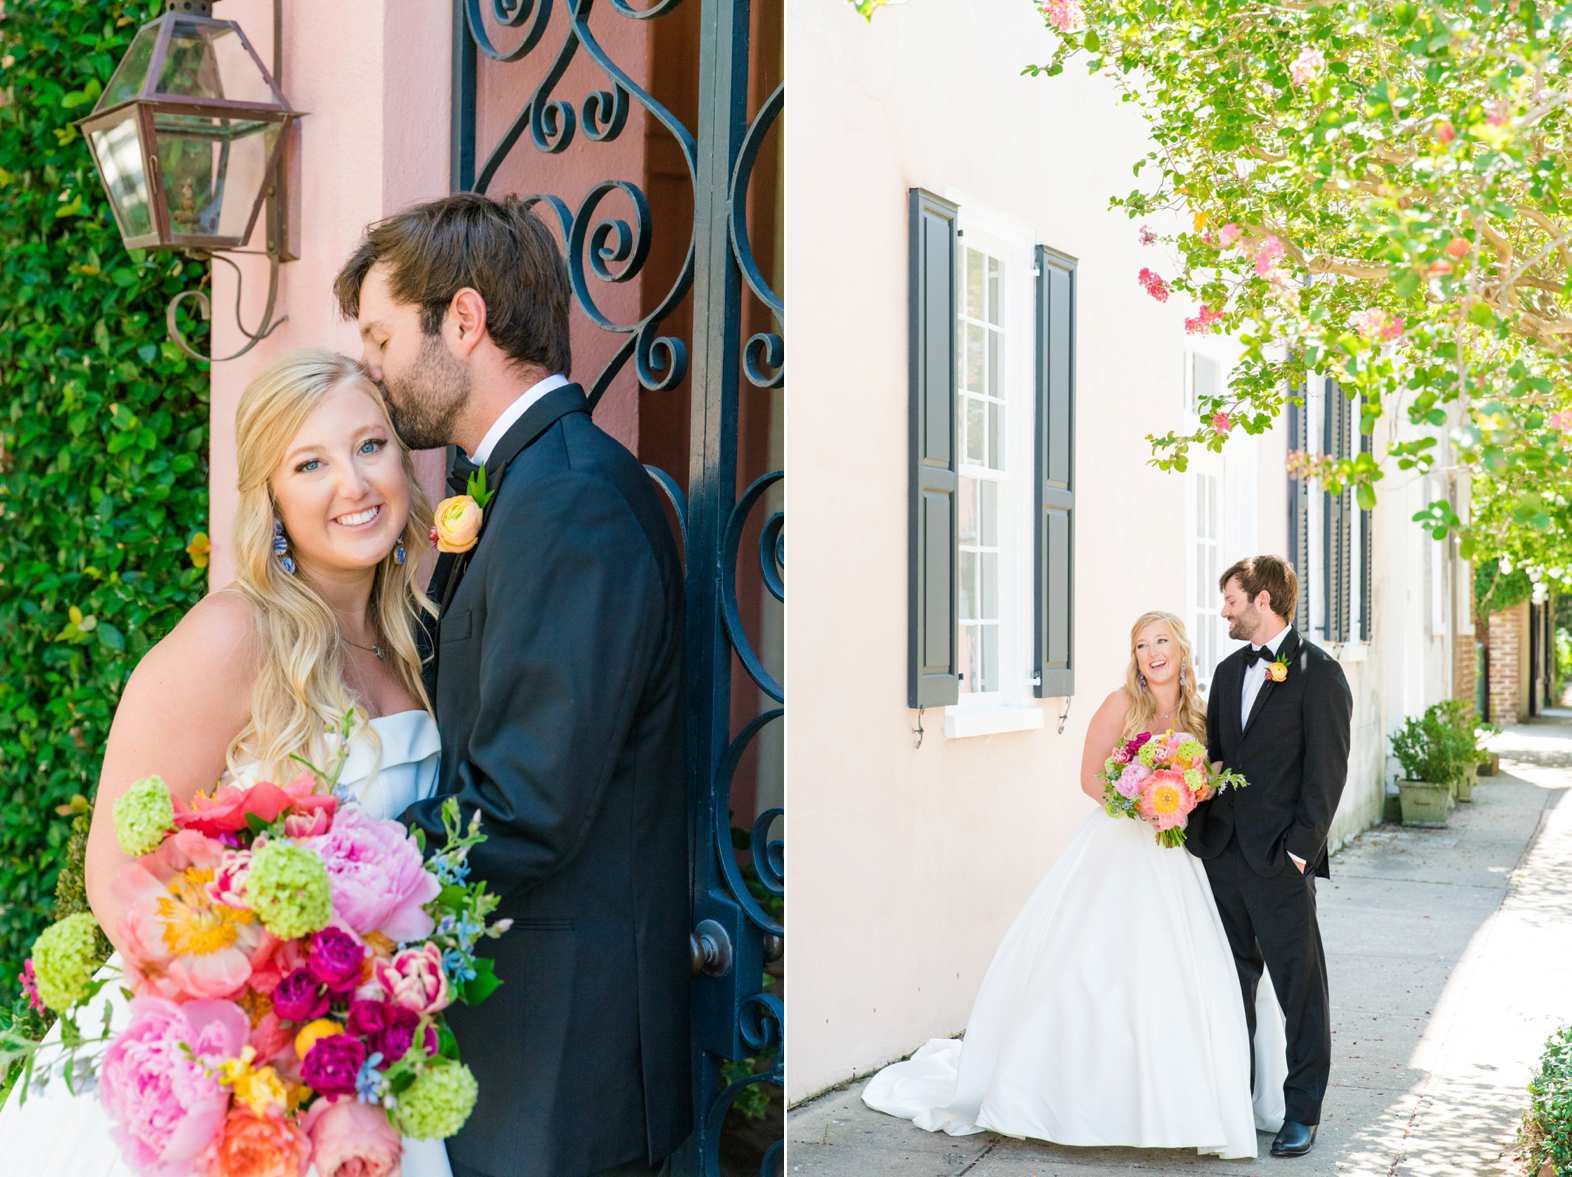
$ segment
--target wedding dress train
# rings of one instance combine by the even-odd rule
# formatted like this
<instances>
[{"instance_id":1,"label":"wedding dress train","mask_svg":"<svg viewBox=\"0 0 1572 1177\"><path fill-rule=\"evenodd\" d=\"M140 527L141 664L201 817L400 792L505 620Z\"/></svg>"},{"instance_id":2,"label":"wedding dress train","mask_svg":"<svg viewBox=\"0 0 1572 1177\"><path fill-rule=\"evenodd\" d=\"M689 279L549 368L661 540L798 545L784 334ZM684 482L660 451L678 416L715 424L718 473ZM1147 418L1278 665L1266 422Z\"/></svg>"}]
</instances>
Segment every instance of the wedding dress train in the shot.
<instances>
[{"instance_id":1,"label":"wedding dress train","mask_svg":"<svg viewBox=\"0 0 1572 1177\"><path fill-rule=\"evenodd\" d=\"M138 1172L123 1160L110 1134L110 1121L94 1091L80 1091L74 1095L58 1075L44 1090L30 1089L24 1102L13 1089L0 1113L0 1171L7 1177L138 1177ZM373 818L397 817L408 805L435 793L441 742L435 721L424 710L399 713L371 720L381 745L379 752L368 738L357 738L351 745L339 782ZM452 1177L443 1141L403 1139L402 1177ZM113 1029L125 1026L129 1014L117 982L105 986L96 1001L111 1008ZM92 1032L103 1023L97 1008L76 1019L84 1031ZM254 772L242 771L237 780L252 784ZM59 1042L59 1026L55 1026L45 1043ZM118 954L108 963L118 974ZM52 1057L46 1044L43 1059ZM317 1177L314 1165L307 1177Z\"/></svg>"},{"instance_id":2,"label":"wedding dress train","mask_svg":"<svg viewBox=\"0 0 1572 1177\"><path fill-rule=\"evenodd\" d=\"M1158 847L1148 824L1091 814L1034 892L1000 944L973 1007L964 1040L932 1039L909 1060L882 1069L863 1090L868 1107L913 1121L926 1130L960 1135L985 1130L1079 1146L1188 1147L1227 1158L1255 1157L1257 1129L1275 1132L1281 1124L1286 1071L1284 1022L1268 978L1263 977L1257 1001L1256 1092L1252 1100L1250 1045L1235 966L1202 863L1183 849Z\"/></svg>"}]
</instances>

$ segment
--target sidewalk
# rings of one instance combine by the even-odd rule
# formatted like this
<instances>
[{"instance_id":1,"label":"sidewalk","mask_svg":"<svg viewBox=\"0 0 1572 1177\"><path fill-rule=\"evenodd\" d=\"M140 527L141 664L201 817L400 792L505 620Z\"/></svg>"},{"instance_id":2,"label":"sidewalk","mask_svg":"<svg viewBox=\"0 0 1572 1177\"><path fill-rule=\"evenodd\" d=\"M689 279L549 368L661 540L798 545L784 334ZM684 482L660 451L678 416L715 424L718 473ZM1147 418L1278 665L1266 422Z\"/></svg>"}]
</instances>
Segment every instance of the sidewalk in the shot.
<instances>
[{"instance_id":1,"label":"sidewalk","mask_svg":"<svg viewBox=\"0 0 1572 1177\"><path fill-rule=\"evenodd\" d=\"M1367 832L1333 858L1333 879L1319 888L1320 921L1328 956L1334 1023L1334 1064L1317 1144L1310 1156L1289 1160L1266 1156L1271 1138L1260 1135L1261 1157L1254 1162L1224 1161L1166 1150L1073 1148L983 1134L960 1138L922 1132L908 1123L869 1110L860 1100L861 1082L802 1105L787 1117L787 1172L793 1177L881 1177L885 1174L984 1177L1046 1177L1139 1169L1196 1174L1277 1174L1281 1177L1418 1177L1519 1172L1510 1154L1529 1079L1547 1035L1572 1016L1572 712L1562 710L1508 730L1491 745L1502 754L1501 773L1476 784L1473 803L1460 806L1445 830L1403 830L1390 824Z\"/></svg>"}]
</instances>

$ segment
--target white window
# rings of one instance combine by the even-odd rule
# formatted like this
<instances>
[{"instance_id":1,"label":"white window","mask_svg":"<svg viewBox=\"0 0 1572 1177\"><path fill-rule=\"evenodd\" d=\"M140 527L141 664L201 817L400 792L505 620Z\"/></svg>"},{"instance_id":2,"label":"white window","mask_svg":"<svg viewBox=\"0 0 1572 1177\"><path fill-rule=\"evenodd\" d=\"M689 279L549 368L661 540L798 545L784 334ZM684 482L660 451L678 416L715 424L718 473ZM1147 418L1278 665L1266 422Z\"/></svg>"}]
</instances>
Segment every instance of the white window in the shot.
<instances>
[{"instance_id":1,"label":"white window","mask_svg":"<svg viewBox=\"0 0 1572 1177\"><path fill-rule=\"evenodd\" d=\"M949 191L945 195L960 205L957 278L957 405L960 452L957 516L959 703L946 712L946 734L951 738L1041 727L1042 713L1032 697L1034 476L1034 235L1030 227Z\"/></svg>"},{"instance_id":2,"label":"white window","mask_svg":"<svg viewBox=\"0 0 1572 1177\"><path fill-rule=\"evenodd\" d=\"M1220 658L1223 623L1219 611L1220 593L1217 583L1224 566L1221 560L1222 520L1222 479L1221 474L1198 468L1194 473L1194 558L1195 576L1192 621L1190 628L1194 662L1198 677L1198 689L1204 693L1209 689L1211 675Z\"/></svg>"}]
</instances>

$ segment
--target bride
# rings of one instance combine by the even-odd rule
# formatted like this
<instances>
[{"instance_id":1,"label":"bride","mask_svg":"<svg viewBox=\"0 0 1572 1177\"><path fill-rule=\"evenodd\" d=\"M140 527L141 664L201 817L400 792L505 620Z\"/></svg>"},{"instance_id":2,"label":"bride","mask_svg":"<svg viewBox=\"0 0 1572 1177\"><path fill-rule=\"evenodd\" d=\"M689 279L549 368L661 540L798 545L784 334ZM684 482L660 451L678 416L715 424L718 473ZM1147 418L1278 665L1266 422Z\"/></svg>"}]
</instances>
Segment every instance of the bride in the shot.
<instances>
[{"instance_id":1,"label":"bride","mask_svg":"<svg viewBox=\"0 0 1572 1177\"><path fill-rule=\"evenodd\" d=\"M420 610L431 610L416 575L430 526L430 508L414 479L410 455L391 427L381 393L355 361L328 351L296 351L267 367L244 391L236 421L240 500L232 533L237 571L234 583L202 600L142 659L122 693L105 751L86 859L86 888L95 917L118 948L121 908L110 883L127 860L118 847L111 820L114 801L137 779L157 773L185 803L226 775L241 783L290 780L299 774L291 753L325 766L337 759L327 731L353 707L357 720L339 782L373 818L393 817L435 791L440 744L424 687L416 638ZM94 1093L72 1094L58 1076L45 1089L10 1098L0 1115L0 1152L7 1177L132 1177L110 1135L110 1123ZM443 1142L404 1140L405 1177L450 1177ZM114 1007L119 1028L127 1016L117 983L99 995ZM83 1028L102 1024L94 1011L78 1018Z\"/></svg>"},{"instance_id":2,"label":"bride","mask_svg":"<svg viewBox=\"0 0 1572 1177\"><path fill-rule=\"evenodd\" d=\"M1270 983L1259 986L1254 1063L1233 959L1202 863L1183 849L1159 846L1148 824L1098 813L1088 816L1010 928L994 957L972 1010L964 1040L933 1039L910 1059L885 1068L868 1083L862 1097L871 1108L957 1135L985 1130L1079 1146L1191 1147L1229 1159L1257 1155L1256 1128L1275 1132L1283 1120L1282 1084L1286 1071L1283 1024ZM1205 705L1196 691L1192 652L1183 623L1173 614L1149 611L1134 624L1125 686L1109 695L1089 724L1079 785L1101 808L1104 787L1098 775L1116 741L1172 729L1206 739Z\"/></svg>"}]
</instances>

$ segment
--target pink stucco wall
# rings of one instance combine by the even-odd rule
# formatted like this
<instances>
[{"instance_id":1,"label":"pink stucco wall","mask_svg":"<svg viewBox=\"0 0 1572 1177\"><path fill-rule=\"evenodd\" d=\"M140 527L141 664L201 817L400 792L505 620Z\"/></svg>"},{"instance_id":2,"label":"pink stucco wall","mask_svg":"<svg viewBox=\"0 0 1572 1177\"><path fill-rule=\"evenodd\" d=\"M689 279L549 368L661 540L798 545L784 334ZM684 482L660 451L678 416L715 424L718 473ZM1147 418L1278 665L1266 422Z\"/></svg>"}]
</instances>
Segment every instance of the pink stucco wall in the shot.
<instances>
[{"instance_id":1,"label":"pink stucco wall","mask_svg":"<svg viewBox=\"0 0 1572 1177\"><path fill-rule=\"evenodd\" d=\"M289 316L271 337L239 359L212 365L210 534L214 545L209 584L222 587L234 575L229 532L237 501L233 421L238 400L249 380L271 360L297 347L328 347L359 354L356 330L339 318L331 293L332 277L371 221L449 191L451 56L450 7L435 0L356 0L352 3L285 4L282 88L294 107L303 112L297 160L299 260L283 265L276 313ZM565 155L546 155L521 142L491 188L492 193L552 191L575 207L595 181L608 177L642 180L643 121L636 107L624 132L610 144L590 144L580 137ZM564 16L559 7L551 30L527 60L507 67L482 60L478 141L482 156L528 99L562 40ZM596 420L631 447L638 446L637 389L629 367L597 409ZM594 28L616 60L641 83L648 67L643 23L619 19ZM574 311L574 375L588 386L622 338L601 331ZM214 354L229 355L244 343L235 329L235 280L227 265L213 266ZM272 0L226 0L218 15L239 22L265 63L272 60ZM640 298L638 280L615 285L592 283L607 316L621 323L637 319ZM586 93L608 86L604 76L581 51L557 92L579 111ZM241 317L252 327L261 321L268 270L262 258L237 258L246 275ZM422 482L432 494L441 490L441 456L435 452L416 456ZM612 197L602 213L627 216L624 198ZM496 35L502 45L517 39L506 29ZM263 245L260 224L252 248Z\"/></svg>"}]
</instances>

